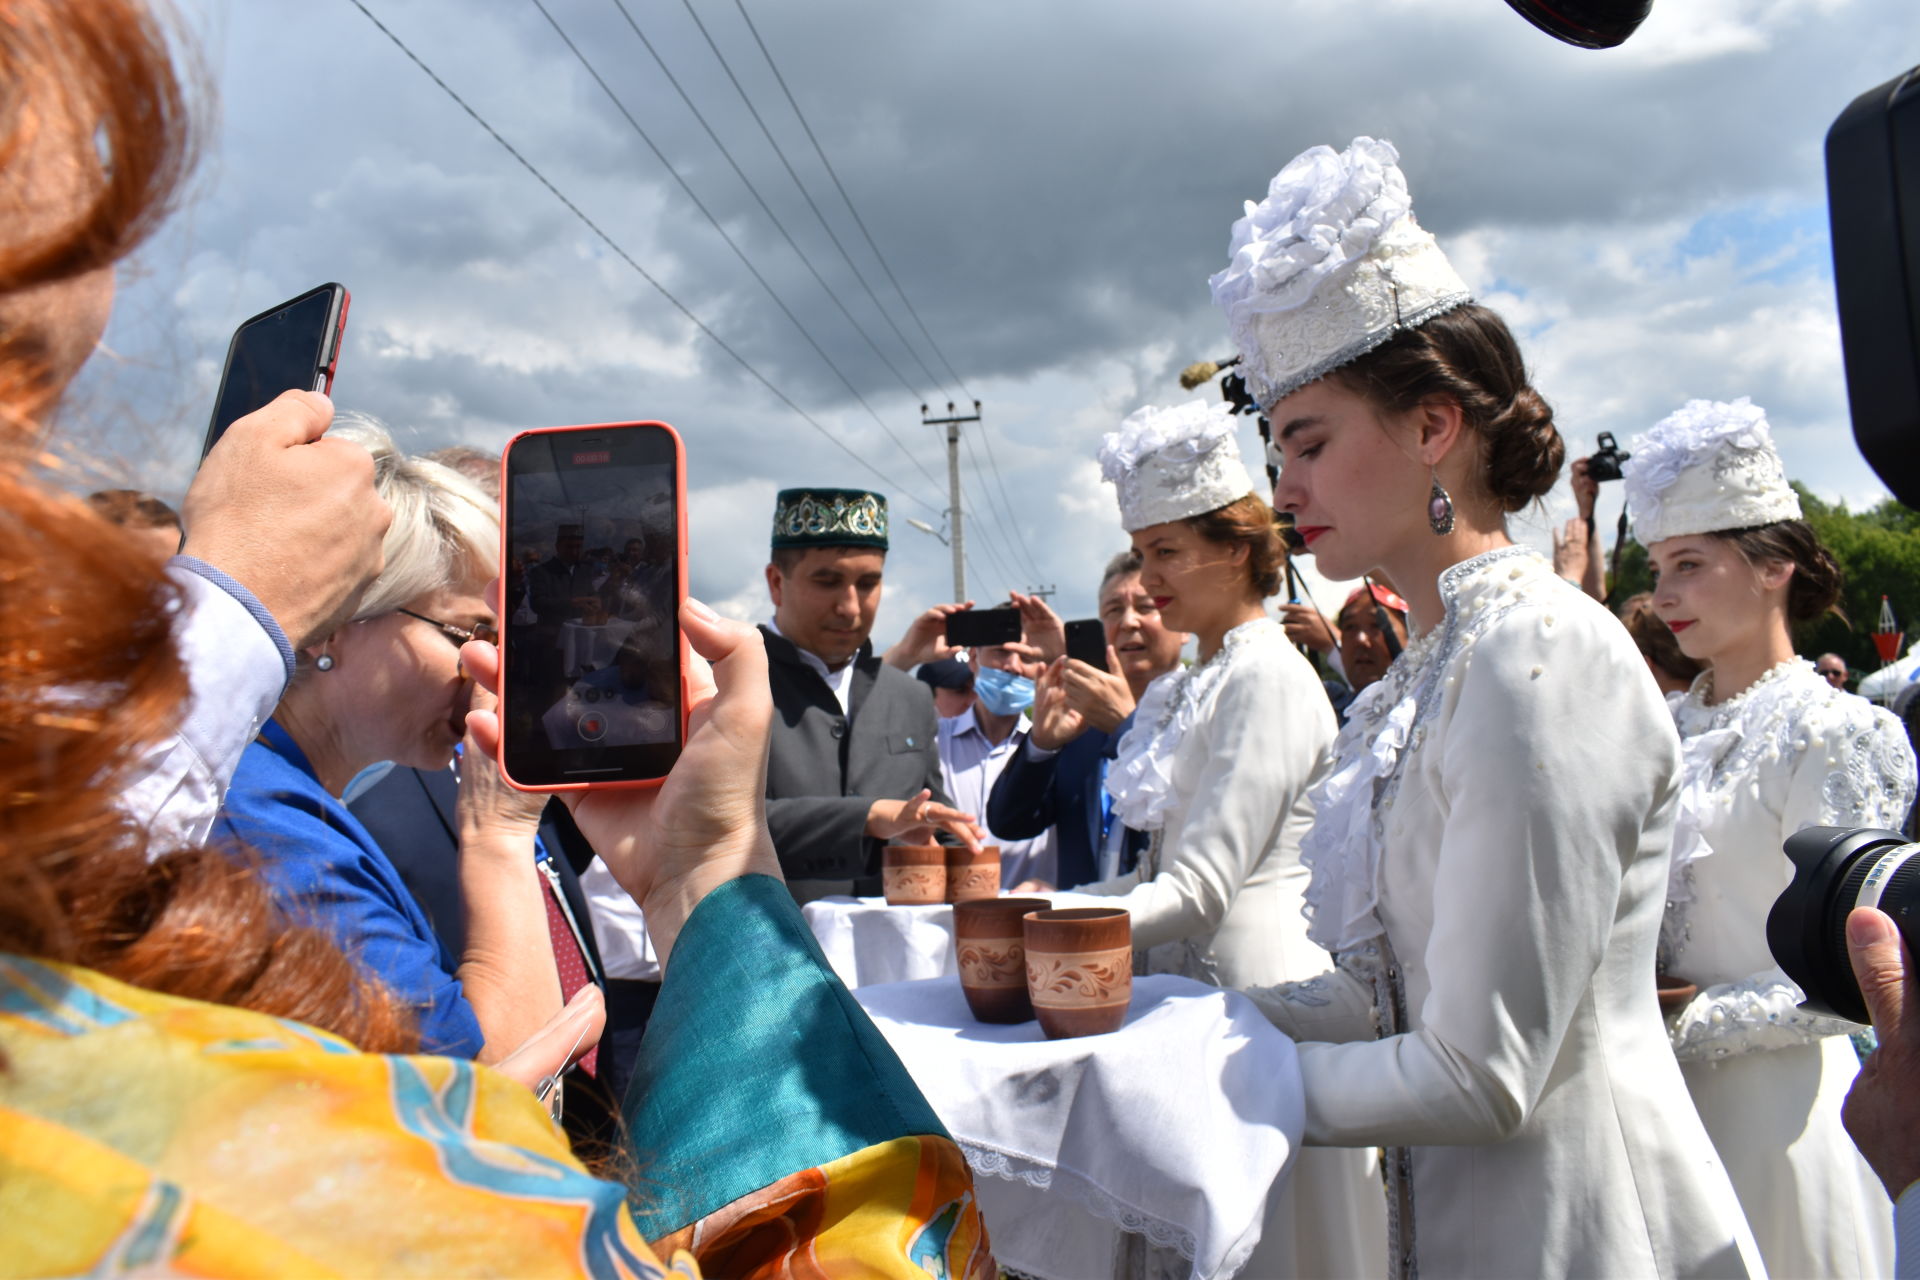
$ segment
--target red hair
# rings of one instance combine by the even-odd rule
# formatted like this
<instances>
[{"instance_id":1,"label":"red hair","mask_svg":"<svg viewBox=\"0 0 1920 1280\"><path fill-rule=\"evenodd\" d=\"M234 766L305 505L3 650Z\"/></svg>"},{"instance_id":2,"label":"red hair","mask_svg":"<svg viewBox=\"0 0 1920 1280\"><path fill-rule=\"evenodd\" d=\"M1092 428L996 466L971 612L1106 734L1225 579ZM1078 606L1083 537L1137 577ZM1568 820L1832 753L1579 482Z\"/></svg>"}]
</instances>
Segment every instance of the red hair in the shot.
<instances>
[{"instance_id":1,"label":"red hair","mask_svg":"<svg viewBox=\"0 0 1920 1280\"><path fill-rule=\"evenodd\" d=\"M132 535L106 522L77 497L53 492L35 477L38 425L60 388L30 339L9 334L0 355L0 592L0 950L86 967L151 990L294 1018L343 1035L366 1050L405 1051L418 1046L411 1011L357 970L326 934L290 923L249 867L206 848L172 851L150 861L147 834L117 803L147 749L169 736L190 690L170 629L179 593L145 556L130 553ZM107 267L146 237L179 188L189 147L181 95L160 28L136 0L0 0L0 163L10 173L62 160L88 176L83 197L56 226L15 218L0 226L0 301L26 288L59 284ZM54 141L71 153L48 155Z\"/></svg>"}]
</instances>

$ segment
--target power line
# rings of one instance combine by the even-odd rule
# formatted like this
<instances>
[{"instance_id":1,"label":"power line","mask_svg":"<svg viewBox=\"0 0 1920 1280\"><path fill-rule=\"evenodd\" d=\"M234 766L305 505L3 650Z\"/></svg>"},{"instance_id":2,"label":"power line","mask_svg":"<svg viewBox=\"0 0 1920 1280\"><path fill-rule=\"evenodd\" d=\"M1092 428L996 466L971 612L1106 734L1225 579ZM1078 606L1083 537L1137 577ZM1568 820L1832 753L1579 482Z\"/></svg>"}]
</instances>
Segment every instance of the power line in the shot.
<instances>
[{"instance_id":1,"label":"power line","mask_svg":"<svg viewBox=\"0 0 1920 1280\"><path fill-rule=\"evenodd\" d=\"M861 285L915 362L930 381L938 385L939 381L894 321L827 220L746 91L690 0L681 1L749 112L812 212Z\"/></svg>"},{"instance_id":2,"label":"power line","mask_svg":"<svg viewBox=\"0 0 1920 1280\"><path fill-rule=\"evenodd\" d=\"M872 253L929 345L948 373L967 399L977 399L966 386L912 304L860 215L850 196L806 118L790 88L746 8L743 0L734 0L735 5L800 125ZM997 455L993 448L991 435L982 424L983 440L995 483L1008 508L1012 507L997 461ZM1010 524L1015 536L1019 537L1018 524ZM691 0L682 0L688 7L691 13ZM1020 537L1021 544L1024 550L1025 540ZM706 29L702 26L703 35Z\"/></svg>"},{"instance_id":3,"label":"power line","mask_svg":"<svg viewBox=\"0 0 1920 1280\"><path fill-rule=\"evenodd\" d=\"M992 540L978 536L981 525L978 519L978 511L973 512L975 518L969 522L969 533L975 535L969 541L980 546L999 574L1009 583L1018 581L1021 576L1017 573L1009 573L1007 561L1003 559ZM962 485L962 502L967 502L964 479ZM988 526L994 525L996 521L988 520Z\"/></svg>"},{"instance_id":4,"label":"power line","mask_svg":"<svg viewBox=\"0 0 1920 1280\"><path fill-rule=\"evenodd\" d=\"M623 0L611 0L672 87L770 220L849 323L906 391L917 400L924 399L859 322L774 211L692 99L651 41L641 29Z\"/></svg>"},{"instance_id":5,"label":"power line","mask_svg":"<svg viewBox=\"0 0 1920 1280\"><path fill-rule=\"evenodd\" d=\"M856 401L937 490L940 483L899 436L895 434L777 293L707 206L700 199L608 84L551 14L542 0L530 0L636 133L765 291Z\"/></svg>"},{"instance_id":6,"label":"power line","mask_svg":"<svg viewBox=\"0 0 1920 1280\"><path fill-rule=\"evenodd\" d=\"M989 504L997 520L1006 522L998 532L1018 550L1015 562L1023 565L1036 584L1041 580L1040 572L1027 547L1025 540L1020 534L1009 504L1004 505L995 497L972 441L972 434L963 436L968 453L969 460L979 481L979 487L986 492Z\"/></svg>"},{"instance_id":7,"label":"power line","mask_svg":"<svg viewBox=\"0 0 1920 1280\"><path fill-rule=\"evenodd\" d=\"M925 325L873 238L821 146L745 7L743 0L735 0L735 4L780 87L867 244L928 344L967 400L975 399Z\"/></svg>"},{"instance_id":8,"label":"power line","mask_svg":"<svg viewBox=\"0 0 1920 1280\"><path fill-rule=\"evenodd\" d=\"M405 42L375 16L362 0L348 0L448 97L587 228L702 333L785 406L886 485L937 514L941 509L923 500L854 451L797 404L675 296L567 196L437 74Z\"/></svg>"}]
</instances>

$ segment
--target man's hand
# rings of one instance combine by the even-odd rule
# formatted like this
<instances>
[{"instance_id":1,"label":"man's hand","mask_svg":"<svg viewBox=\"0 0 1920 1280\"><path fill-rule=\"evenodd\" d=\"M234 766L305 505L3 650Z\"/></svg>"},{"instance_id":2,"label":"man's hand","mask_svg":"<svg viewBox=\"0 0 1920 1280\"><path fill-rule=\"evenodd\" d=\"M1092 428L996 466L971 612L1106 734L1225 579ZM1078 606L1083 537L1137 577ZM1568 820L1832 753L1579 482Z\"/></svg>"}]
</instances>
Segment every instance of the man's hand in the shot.
<instances>
[{"instance_id":1,"label":"man's hand","mask_svg":"<svg viewBox=\"0 0 1920 1280\"><path fill-rule=\"evenodd\" d=\"M1553 531L1553 566L1557 575L1578 585L1583 582L1590 562L1589 540L1591 525L1587 519L1577 516L1567 520L1562 528Z\"/></svg>"},{"instance_id":2,"label":"man's hand","mask_svg":"<svg viewBox=\"0 0 1920 1280\"><path fill-rule=\"evenodd\" d=\"M1600 483L1591 477L1589 457L1582 457L1574 460L1570 468L1570 483L1579 516L1591 526L1593 519Z\"/></svg>"},{"instance_id":3,"label":"man's hand","mask_svg":"<svg viewBox=\"0 0 1920 1280\"><path fill-rule=\"evenodd\" d=\"M1046 750L1057 751L1081 735L1088 727L1084 715L1070 703L1067 695L1065 669L1069 660L1061 658L1050 664L1037 681L1029 738L1034 745Z\"/></svg>"},{"instance_id":4,"label":"man's hand","mask_svg":"<svg viewBox=\"0 0 1920 1280\"><path fill-rule=\"evenodd\" d=\"M985 835L975 816L931 801L929 790L922 789L914 798L905 801L877 800L871 804L865 829L867 836L881 839L908 842L928 842L936 831L942 831L959 839L970 851L979 852L984 846Z\"/></svg>"},{"instance_id":5,"label":"man's hand","mask_svg":"<svg viewBox=\"0 0 1920 1280\"><path fill-rule=\"evenodd\" d=\"M372 458L357 445L324 437L334 412L327 397L308 391L287 391L261 409L236 421L204 460L184 500L185 553L221 569L250 590L272 614L296 649L316 644L345 622L383 567L382 541L393 516L374 488Z\"/></svg>"},{"instance_id":6,"label":"man's hand","mask_svg":"<svg viewBox=\"0 0 1920 1280\"><path fill-rule=\"evenodd\" d=\"M1048 664L1066 653L1064 623L1043 598L1012 592L1009 597L1021 614L1024 642L1037 650L1040 662Z\"/></svg>"},{"instance_id":7,"label":"man's hand","mask_svg":"<svg viewBox=\"0 0 1920 1280\"><path fill-rule=\"evenodd\" d=\"M643 908L650 934L664 964L685 920L706 894L726 881L753 873L782 878L765 817L765 777L773 711L765 648L755 627L722 620L703 604L690 598L680 609L680 624L694 652L688 674L690 710L686 745L664 783L656 789L593 789L563 793L578 826L617 880ZM499 652L490 644L471 642L462 648L462 661L481 687L498 690ZM472 710L468 722L477 743L497 758L501 726L495 711Z\"/></svg>"},{"instance_id":8,"label":"man's hand","mask_svg":"<svg viewBox=\"0 0 1920 1280\"><path fill-rule=\"evenodd\" d=\"M1306 646L1316 652L1330 654L1337 646L1337 637L1325 617L1309 604L1291 603L1281 606L1281 619L1284 631L1290 643Z\"/></svg>"},{"instance_id":9,"label":"man's hand","mask_svg":"<svg viewBox=\"0 0 1920 1280\"><path fill-rule=\"evenodd\" d=\"M1110 645L1107 652L1108 670L1104 672L1076 659L1065 659L1061 676L1068 706L1079 714L1085 725L1111 733L1134 711L1135 704L1129 685L1120 674L1117 654Z\"/></svg>"},{"instance_id":10,"label":"man's hand","mask_svg":"<svg viewBox=\"0 0 1920 1280\"><path fill-rule=\"evenodd\" d=\"M924 663L949 658L959 650L945 642L946 620L951 614L973 608L974 601L969 600L962 603L934 605L917 617L900 640L885 653L883 661L902 670L909 670Z\"/></svg>"},{"instance_id":11,"label":"man's hand","mask_svg":"<svg viewBox=\"0 0 1920 1280\"><path fill-rule=\"evenodd\" d=\"M1894 1200L1920 1177L1920 986L1902 937L1891 918L1874 908L1855 908L1846 919L1846 936L1851 964L1880 1042L1860 1070L1843 1105L1843 1123L1855 1143Z\"/></svg>"}]
</instances>

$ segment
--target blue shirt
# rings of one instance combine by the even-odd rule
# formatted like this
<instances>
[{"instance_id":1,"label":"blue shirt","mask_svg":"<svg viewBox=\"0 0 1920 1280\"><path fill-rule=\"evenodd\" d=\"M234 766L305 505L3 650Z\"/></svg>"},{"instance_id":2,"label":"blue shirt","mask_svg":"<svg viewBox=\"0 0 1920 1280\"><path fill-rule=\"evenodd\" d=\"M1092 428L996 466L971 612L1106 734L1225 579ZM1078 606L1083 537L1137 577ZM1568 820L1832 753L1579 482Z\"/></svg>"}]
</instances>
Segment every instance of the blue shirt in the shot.
<instances>
[{"instance_id":1,"label":"blue shirt","mask_svg":"<svg viewBox=\"0 0 1920 1280\"><path fill-rule=\"evenodd\" d=\"M482 1047L483 1033L454 973L457 961L440 942L390 860L350 811L323 788L304 754L276 722L269 720L244 752L214 829L214 838L255 851L273 896L292 917L328 932L355 962L417 1011L423 1051L473 1059Z\"/></svg>"}]
</instances>

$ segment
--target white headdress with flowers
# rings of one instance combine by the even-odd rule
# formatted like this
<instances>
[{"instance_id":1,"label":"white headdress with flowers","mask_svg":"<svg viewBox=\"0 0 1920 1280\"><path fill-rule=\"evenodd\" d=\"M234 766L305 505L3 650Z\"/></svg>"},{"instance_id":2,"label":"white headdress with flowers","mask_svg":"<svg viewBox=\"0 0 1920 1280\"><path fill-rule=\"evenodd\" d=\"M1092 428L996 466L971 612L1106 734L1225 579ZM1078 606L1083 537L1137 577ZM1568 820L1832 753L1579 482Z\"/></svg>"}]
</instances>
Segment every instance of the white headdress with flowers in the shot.
<instances>
[{"instance_id":1,"label":"white headdress with flowers","mask_svg":"<svg viewBox=\"0 0 1920 1280\"><path fill-rule=\"evenodd\" d=\"M1622 467L1625 495L1636 538L1644 545L1675 537L1755 527L1802 517L1800 501L1789 485L1763 410L1744 397L1732 402L1691 400L1630 445L1631 457Z\"/></svg>"},{"instance_id":2,"label":"white headdress with flowers","mask_svg":"<svg viewBox=\"0 0 1920 1280\"><path fill-rule=\"evenodd\" d=\"M1116 485L1123 527L1129 532L1218 510L1253 492L1253 482L1241 459L1232 410L1222 402L1195 400L1172 407L1143 407L1124 420L1118 431L1105 435L1098 455L1104 479Z\"/></svg>"},{"instance_id":3,"label":"white headdress with flowers","mask_svg":"<svg viewBox=\"0 0 1920 1280\"><path fill-rule=\"evenodd\" d=\"M1396 334L1473 299L1470 291L1434 241L1415 221L1397 150L1388 141L1358 136L1344 153L1319 145L1296 157L1273 178L1265 201L1246 204L1246 216L1233 224L1229 265L1208 281L1237 345L1249 391L1262 408L1369 351Z\"/></svg>"}]
</instances>

